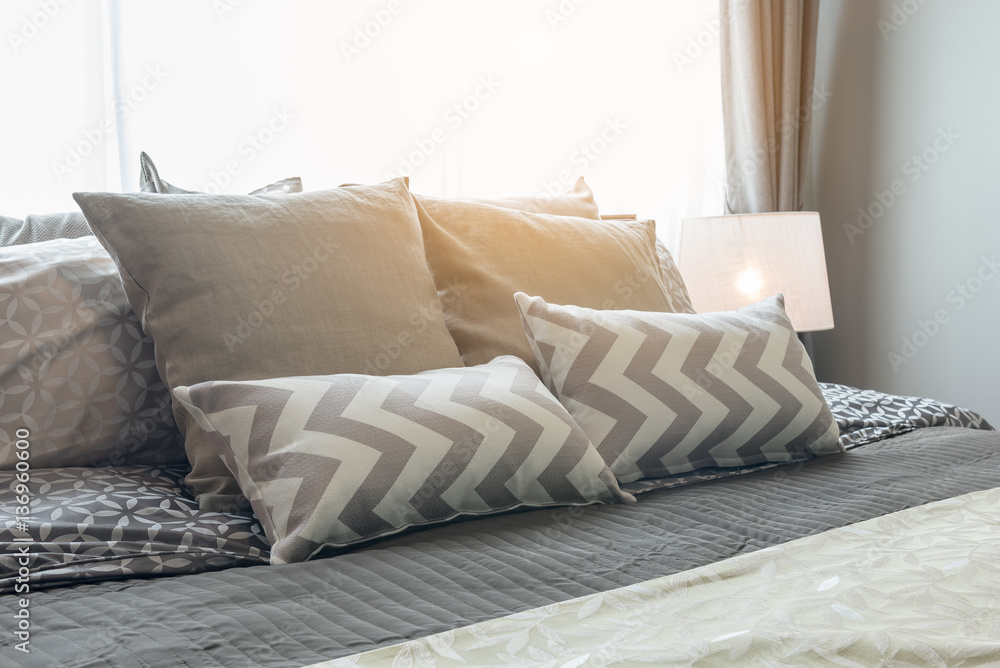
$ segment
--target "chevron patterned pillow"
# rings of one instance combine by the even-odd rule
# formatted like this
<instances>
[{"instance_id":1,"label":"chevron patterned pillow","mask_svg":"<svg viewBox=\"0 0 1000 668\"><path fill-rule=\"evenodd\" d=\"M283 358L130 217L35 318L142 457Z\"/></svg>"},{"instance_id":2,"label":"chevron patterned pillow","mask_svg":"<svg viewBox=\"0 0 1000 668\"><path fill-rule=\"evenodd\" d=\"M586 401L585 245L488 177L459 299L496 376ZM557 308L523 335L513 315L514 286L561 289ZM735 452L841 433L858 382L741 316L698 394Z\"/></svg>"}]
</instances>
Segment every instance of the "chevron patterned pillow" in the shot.
<instances>
[{"instance_id":1,"label":"chevron patterned pillow","mask_svg":"<svg viewBox=\"0 0 1000 668\"><path fill-rule=\"evenodd\" d=\"M548 304L543 299L518 293L514 296L521 313L523 325L546 383L588 435L621 483L660 477L708 467L737 467L772 462L789 462L842 451L838 427L817 385L811 362L785 314L783 296L779 294L735 311L696 315L626 311L604 311Z\"/></svg>"},{"instance_id":2,"label":"chevron patterned pillow","mask_svg":"<svg viewBox=\"0 0 1000 668\"><path fill-rule=\"evenodd\" d=\"M325 547L343 547L417 526L443 522L461 515L491 514L523 506L583 505L635 500L619 488L614 476L583 432L523 361L509 355L477 367L449 368L410 375L377 377L350 374L236 382L208 382L174 389L175 396L195 418L246 494L272 545L271 563L304 561Z\"/></svg>"}]
</instances>

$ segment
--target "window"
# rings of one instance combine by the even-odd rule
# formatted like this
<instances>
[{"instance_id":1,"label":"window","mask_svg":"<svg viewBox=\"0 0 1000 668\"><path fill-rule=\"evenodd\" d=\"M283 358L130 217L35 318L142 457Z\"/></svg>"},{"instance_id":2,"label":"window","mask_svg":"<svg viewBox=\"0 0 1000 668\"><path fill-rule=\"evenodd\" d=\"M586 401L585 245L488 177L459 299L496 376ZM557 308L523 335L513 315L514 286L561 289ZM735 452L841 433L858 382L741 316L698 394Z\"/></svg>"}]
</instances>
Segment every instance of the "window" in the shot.
<instances>
[{"instance_id":1,"label":"window","mask_svg":"<svg viewBox=\"0 0 1000 668\"><path fill-rule=\"evenodd\" d=\"M718 52L718 3L651 0L377 0L369 2L234 0L38 0L5 3L7 38L2 58L14 92L7 101L0 213L10 215L76 208L69 195L75 190L135 190L138 180L138 151L152 155L165 178L184 188L239 193L287 176L301 175L308 190L351 182L376 182L396 174L409 175L413 191L442 196L528 194L566 189L581 173L588 179L604 213L634 213L659 220L661 233L669 241L669 223L685 216L722 212L723 155Z\"/></svg>"}]
</instances>

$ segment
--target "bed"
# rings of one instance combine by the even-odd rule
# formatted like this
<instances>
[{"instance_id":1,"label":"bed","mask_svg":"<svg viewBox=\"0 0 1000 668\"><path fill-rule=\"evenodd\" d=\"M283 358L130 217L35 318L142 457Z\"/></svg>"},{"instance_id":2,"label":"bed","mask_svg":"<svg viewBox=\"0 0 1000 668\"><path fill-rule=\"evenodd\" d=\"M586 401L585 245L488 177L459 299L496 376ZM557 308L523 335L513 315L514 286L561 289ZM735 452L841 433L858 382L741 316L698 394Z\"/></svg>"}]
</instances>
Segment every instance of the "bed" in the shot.
<instances>
[{"instance_id":1,"label":"bed","mask_svg":"<svg viewBox=\"0 0 1000 668\"><path fill-rule=\"evenodd\" d=\"M817 384L816 396L830 423L810 433L833 435L826 452L790 450L755 459L743 450L741 465L683 465L683 469L605 479L617 502L523 502L457 513L422 524L403 521L353 541L291 539L276 531L274 495L284 479L250 488L255 437L243 433L254 417L223 424L241 409L211 392L236 388L237 381L184 386L172 395L191 412L254 505L221 503L223 488L205 486L174 424L161 357L169 348L154 317L125 289L106 289L124 259L105 254L93 239L6 250L7 262L57 262L83 294L96 285L107 314L85 317L87 329L57 344L67 351L92 339L102 327L112 332L98 350L129 350L128 376L142 391L97 374L85 399L27 399L32 381L17 386L6 368L2 426L10 431L0 483L5 534L0 562L0 617L7 636L0 649L4 666L240 666L517 664L522 665L601 665L642 660L659 664L726 665L736 662L842 663L852 657L933 665L979 665L1000 658L996 606L979 602L995 590L999 527L989 521L1000 485L1000 438L985 419L971 411L923 398L900 397L833 384ZM969 559L953 559L922 581L908 584L888 598L915 611L950 578L966 587L944 600L960 612L944 633L940 621L873 614L863 581L838 589L824 568L841 568L820 552L868 554L850 568L917 567L931 536L947 550L968 548ZM794 601L781 608L816 613L820 622L802 622L797 644L779 641L772 594L747 589L769 579L785 593L806 576L786 566L826 573L819 587L838 599ZM472 347L458 314L446 321L468 367L494 356L488 336ZM556 361L543 355L488 362L516 380L555 368ZM731 633L698 625L728 619L717 611L736 601L740 619L759 613L763 620ZM683 283L661 249L656 286L683 302ZM279 390L316 382L311 376L277 381L245 380L237 389ZM60 450L59 410L78 417L82 404L91 411ZM199 196L160 190L179 200L135 199L143 206L201 206ZM436 287L444 311L477 289ZM73 357L51 352L35 371L53 374ZM519 345L544 349L547 333L537 325ZM305 513L305 522L339 500L326 494ZM569 394L571 387L554 375L540 392ZM268 335L263 323L236 340L251 345ZM149 189L167 188L147 161L144 172ZM235 199L242 205L276 207L279 195L268 195L262 202ZM570 208L593 196L577 192L556 205ZM132 422L107 417L126 403ZM677 621L654 629L649 615ZM445 203L423 202L440 219ZM525 301L524 321L541 317ZM24 282L5 296L24 299ZM279 415L267 434L286 429ZM706 592L728 581L735 589ZM62 381L71 393L83 385ZM963 516L984 523L969 528ZM249 439L242 455L236 440ZM594 629L616 631L599 638Z\"/></svg>"}]
</instances>

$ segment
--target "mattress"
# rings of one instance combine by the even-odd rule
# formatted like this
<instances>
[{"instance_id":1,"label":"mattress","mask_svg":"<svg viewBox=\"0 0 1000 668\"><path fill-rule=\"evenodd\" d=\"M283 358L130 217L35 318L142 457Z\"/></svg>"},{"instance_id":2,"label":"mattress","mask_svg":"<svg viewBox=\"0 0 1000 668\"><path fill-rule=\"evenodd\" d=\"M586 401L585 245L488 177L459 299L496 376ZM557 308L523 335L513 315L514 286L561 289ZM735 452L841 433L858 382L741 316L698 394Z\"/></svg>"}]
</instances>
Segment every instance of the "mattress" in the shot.
<instances>
[{"instance_id":1,"label":"mattress","mask_svg":"<svg viewBox=\"0 0 1000 668\"><path fill-rule=\"evenodd\" d=\"M300 564L231 567L218 572L105 581L42 589L30 593L31 654L15 652L9 639L0 651L2 665L48 666L301 666L393 644L556 602L650 580L914 506L1000 485L1000 436L993 431L913 425L910 430L839 455L687 485L647 490L637 504L537 510L451 524L396 537L349 553ZM17 596L0 596L0 620L11 629L18 609Z\"/></svg>"}]
</instances>

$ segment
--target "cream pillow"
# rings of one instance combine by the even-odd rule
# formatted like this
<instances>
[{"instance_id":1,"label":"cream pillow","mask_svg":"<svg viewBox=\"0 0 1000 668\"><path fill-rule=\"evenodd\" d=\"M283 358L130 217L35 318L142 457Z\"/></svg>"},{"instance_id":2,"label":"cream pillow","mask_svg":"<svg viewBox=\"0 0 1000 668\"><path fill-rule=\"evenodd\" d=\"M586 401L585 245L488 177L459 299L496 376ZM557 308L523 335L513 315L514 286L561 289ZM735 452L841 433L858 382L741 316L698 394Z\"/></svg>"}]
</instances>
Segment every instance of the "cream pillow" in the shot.
<instances>
[{"instance_id":1,"label":"cream pillow","mask_svg":"<svg viewBox=\"0 0 1000 668\"><path fill-rule=\"evenodd\" d=\"M581 175L572 189L562 195L552 196L544 194L533 197L456 198L453 201L478 203L531 212L567 216L571 216L598 220L602 218L592 190ZM686 313L694 313L685 284L670 252L660 239L656 239L656 251L660 267L661 280L666 290L671 312Z\"/></svg>"},{"instance_id":2,"label":"cream pillow","mask_svg":"<svg viewBox=\"0 0 1000 668\"><path fill-rule=\"evenodd\" d=\"M513 295L519 291L540 295L557 303L570 303L600 309L669 310L670 305L661 280L655 248L655 231L653 221L603 221L526 212L482 204L418 197L418 208L428 262L434 277L448 327L467 366L485 363L500 355L516 355L538 370L520 322Z\"/></svg>"},{"instance_id":3,"label":"cream pillow","mask_svg":"<svg viewBox=\"0 0 1000 668\"><path fill-rule=\"evenodd\" d=\"M481 198L472 197L468 198L455 198L451 201L485 204L529 212L586 218L596 220L600 219L599 209L591 189L581 175L570 190L563 194L553 196L546 194L541 194L536 196Z\"/></svg>"}]
</instances>

